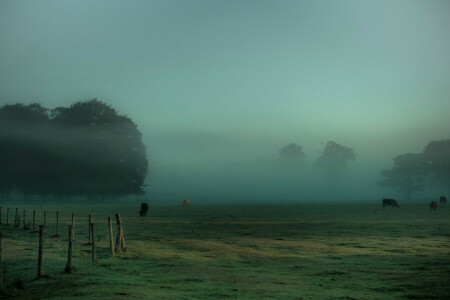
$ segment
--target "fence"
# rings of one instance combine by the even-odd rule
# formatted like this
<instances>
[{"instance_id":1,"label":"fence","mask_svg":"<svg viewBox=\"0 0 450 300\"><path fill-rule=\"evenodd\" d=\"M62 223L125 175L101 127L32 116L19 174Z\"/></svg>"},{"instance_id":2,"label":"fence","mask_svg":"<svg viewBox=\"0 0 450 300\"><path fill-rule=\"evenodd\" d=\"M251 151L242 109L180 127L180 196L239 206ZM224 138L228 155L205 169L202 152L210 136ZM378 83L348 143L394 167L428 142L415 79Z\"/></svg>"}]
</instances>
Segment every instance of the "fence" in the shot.
<instances>
[{"instance_id":1,"label":"fence","mask_svg":"<svg viewBox=\"0 0 450 300\"><path fill-rule=\"evenodd\" d=\"M8 287L17 283L30 281L38 277L72 271L73 266L79 268L94 263L98 257L110 257L115 254L127 250L125 242L120 214L116 214L115 219L97 220L90 214L88 218L80 216L78 223L77 216L72 213L63 215L58 211L48 211L36 210L30 211L6 208L6 212L0 206L0 288Z\"/></svg>"}]
</instances>

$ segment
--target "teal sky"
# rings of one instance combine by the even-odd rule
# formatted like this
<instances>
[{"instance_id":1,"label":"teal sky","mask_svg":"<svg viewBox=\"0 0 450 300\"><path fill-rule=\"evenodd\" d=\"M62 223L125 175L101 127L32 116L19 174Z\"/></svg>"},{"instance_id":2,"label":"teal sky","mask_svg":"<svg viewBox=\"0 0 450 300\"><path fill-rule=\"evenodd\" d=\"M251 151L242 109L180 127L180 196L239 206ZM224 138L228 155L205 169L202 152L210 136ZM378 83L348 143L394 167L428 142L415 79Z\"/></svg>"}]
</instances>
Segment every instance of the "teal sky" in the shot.
<instances>
[{"instance_id":1,"label":"teal sky","mask_svg":"<svg viewBox=\"0 0 450 300\"><path fill-rule=\"evenodd\" d=\"M128 115L136 122L143 133L151 165L183 165L249 160L259 156L276 157L279 147L292 142L301 144L309 158L314 159L327 141L332 140L354 148L361 159L379 160L389 165L390 159L400 153L421 151L424 145L434 139L450 138L450 1L218 1L31 1L1 0L0 8L0 104L20 102L38 102L49 108L69 105L75 101L96 97Z\"/></svg>"}]
</instances>

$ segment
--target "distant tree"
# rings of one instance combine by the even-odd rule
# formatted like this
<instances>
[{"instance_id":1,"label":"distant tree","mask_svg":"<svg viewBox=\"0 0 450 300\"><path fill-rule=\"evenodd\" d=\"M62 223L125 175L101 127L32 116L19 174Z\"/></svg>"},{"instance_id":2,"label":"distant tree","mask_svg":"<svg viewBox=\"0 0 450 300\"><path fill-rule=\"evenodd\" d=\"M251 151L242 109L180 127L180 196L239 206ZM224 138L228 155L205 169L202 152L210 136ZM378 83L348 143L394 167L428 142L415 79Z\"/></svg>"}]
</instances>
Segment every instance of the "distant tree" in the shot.
<instances>
[{"instance_id":1,"label":"distant tree","mask_svg":"<svg viewBox=\"0 0 450 300\"><path fill-rule=\"evenodd\" d=\"M316 160L315 165L320 168L327 172L331 180L336 180L339 176L347 167L348 161L353 161L356 159L356 155L355 151L351 148L343 146L334 142L335 141L329 141L326 145L321 156Z\"/></svg>"},{"instance_id":2,"label":"distant tree","mask_svg":"<svg viewBox=\"0 0 450 300\"><path fill-rule=\"evenodd\" d=\"M284 160L293 161L297 160L298 161L304 159L306 156L303 151L302 146L298 145L294 143L292 143L288 145L283 147L279 150L280 159Z\"/></svg>"},{"instance_id":3,"label":"distant tree","mask_svg":"<svg viewBox=\"0 0 450 300\"><path fill-rule=\"evenodd\" d=\"M403 193L408 200L412 193L423 190L426 184L426 178L427 174L425 162L423 154L416 154L409 153L405 154L399 155L393 159L395 165L390 169L381 170L381 174L384 179L378 183L378 185L396 188L399 192Z\"/></svg>"},{"instance_id":4,"label":"distant tree","mask_svg":"<svg viewBox=\"0 0 450 300\"><path fill-rule=\"evenodd\" d=\"M428 172L430 176L431 183L437 185L441 186L446 189L450 195L450 139L446 140L432 141L425 146L423 153L424 159L426 162Z\"/></svg>"}]
</instances>

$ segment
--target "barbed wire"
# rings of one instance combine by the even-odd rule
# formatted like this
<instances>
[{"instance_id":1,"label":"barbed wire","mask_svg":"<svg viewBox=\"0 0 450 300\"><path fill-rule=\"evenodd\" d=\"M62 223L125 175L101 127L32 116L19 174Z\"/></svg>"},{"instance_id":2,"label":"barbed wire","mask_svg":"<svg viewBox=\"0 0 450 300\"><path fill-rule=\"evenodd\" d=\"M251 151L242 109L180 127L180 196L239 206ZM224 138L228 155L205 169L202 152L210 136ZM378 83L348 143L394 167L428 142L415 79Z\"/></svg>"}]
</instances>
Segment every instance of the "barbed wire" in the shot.
<instances>
[{"instance_id":1,"label":"barbed wire","mask_svg":"<svg viewBox=\"0 0 450 300\"><path fill-rule=\"evenodd\" d=\"M68 228L72 225L72 213L66 213L61 214L55 210L43 210L43 209L22 211L9 208L8 225L6 225L6 211L3 207L1 219L0 230L2 234L2 262L3 288L27 282L37 278L38 272L39 225L45 225L44 232L45 232L43 248L43 269L46 276L64 272L68 258L69 232ZM76 216L73 229L72 257L73 263L76 267L81 267L92 263L92 246L89 233L90 229L88 216ZM93 238L95 245L101 255L111 255L110 244L110 236L108 220L93 220L94 228ZM118 230L114 223L113 228L113 246L114 246Z\"/></svg>"}]
</instances>

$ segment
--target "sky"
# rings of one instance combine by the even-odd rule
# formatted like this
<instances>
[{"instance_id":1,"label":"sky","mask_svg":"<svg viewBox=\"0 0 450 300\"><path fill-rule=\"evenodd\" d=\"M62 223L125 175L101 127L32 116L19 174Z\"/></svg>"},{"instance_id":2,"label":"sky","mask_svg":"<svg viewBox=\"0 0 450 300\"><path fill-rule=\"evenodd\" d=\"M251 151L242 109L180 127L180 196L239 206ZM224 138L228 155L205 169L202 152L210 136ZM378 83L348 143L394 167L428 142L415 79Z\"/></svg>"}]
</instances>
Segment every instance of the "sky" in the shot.
<instances>
[{"instance_id":1,"label":"sky","mask_svg":"<svg viewBox=\"0 0 450 300\"><path fill-rule=\"evenodd\" d=\"M390 167L396 154L420 152L427 143L433 140L450 138L450 1L262 1L116 1L30 1L0 0L0 104L39 102L49 109L96 97L132 118L142 132L150 164L149 184L160 181L163 175L198 179L192 185L200 186L204 177L243 165L259 157L277 158L279 148L293 142L302 145L309 160L313 161L329 140L354 148L358 155L354 168L364 169L368 175L367 186L372 185L381 167Z\"/></svg>"}]
</instances>

